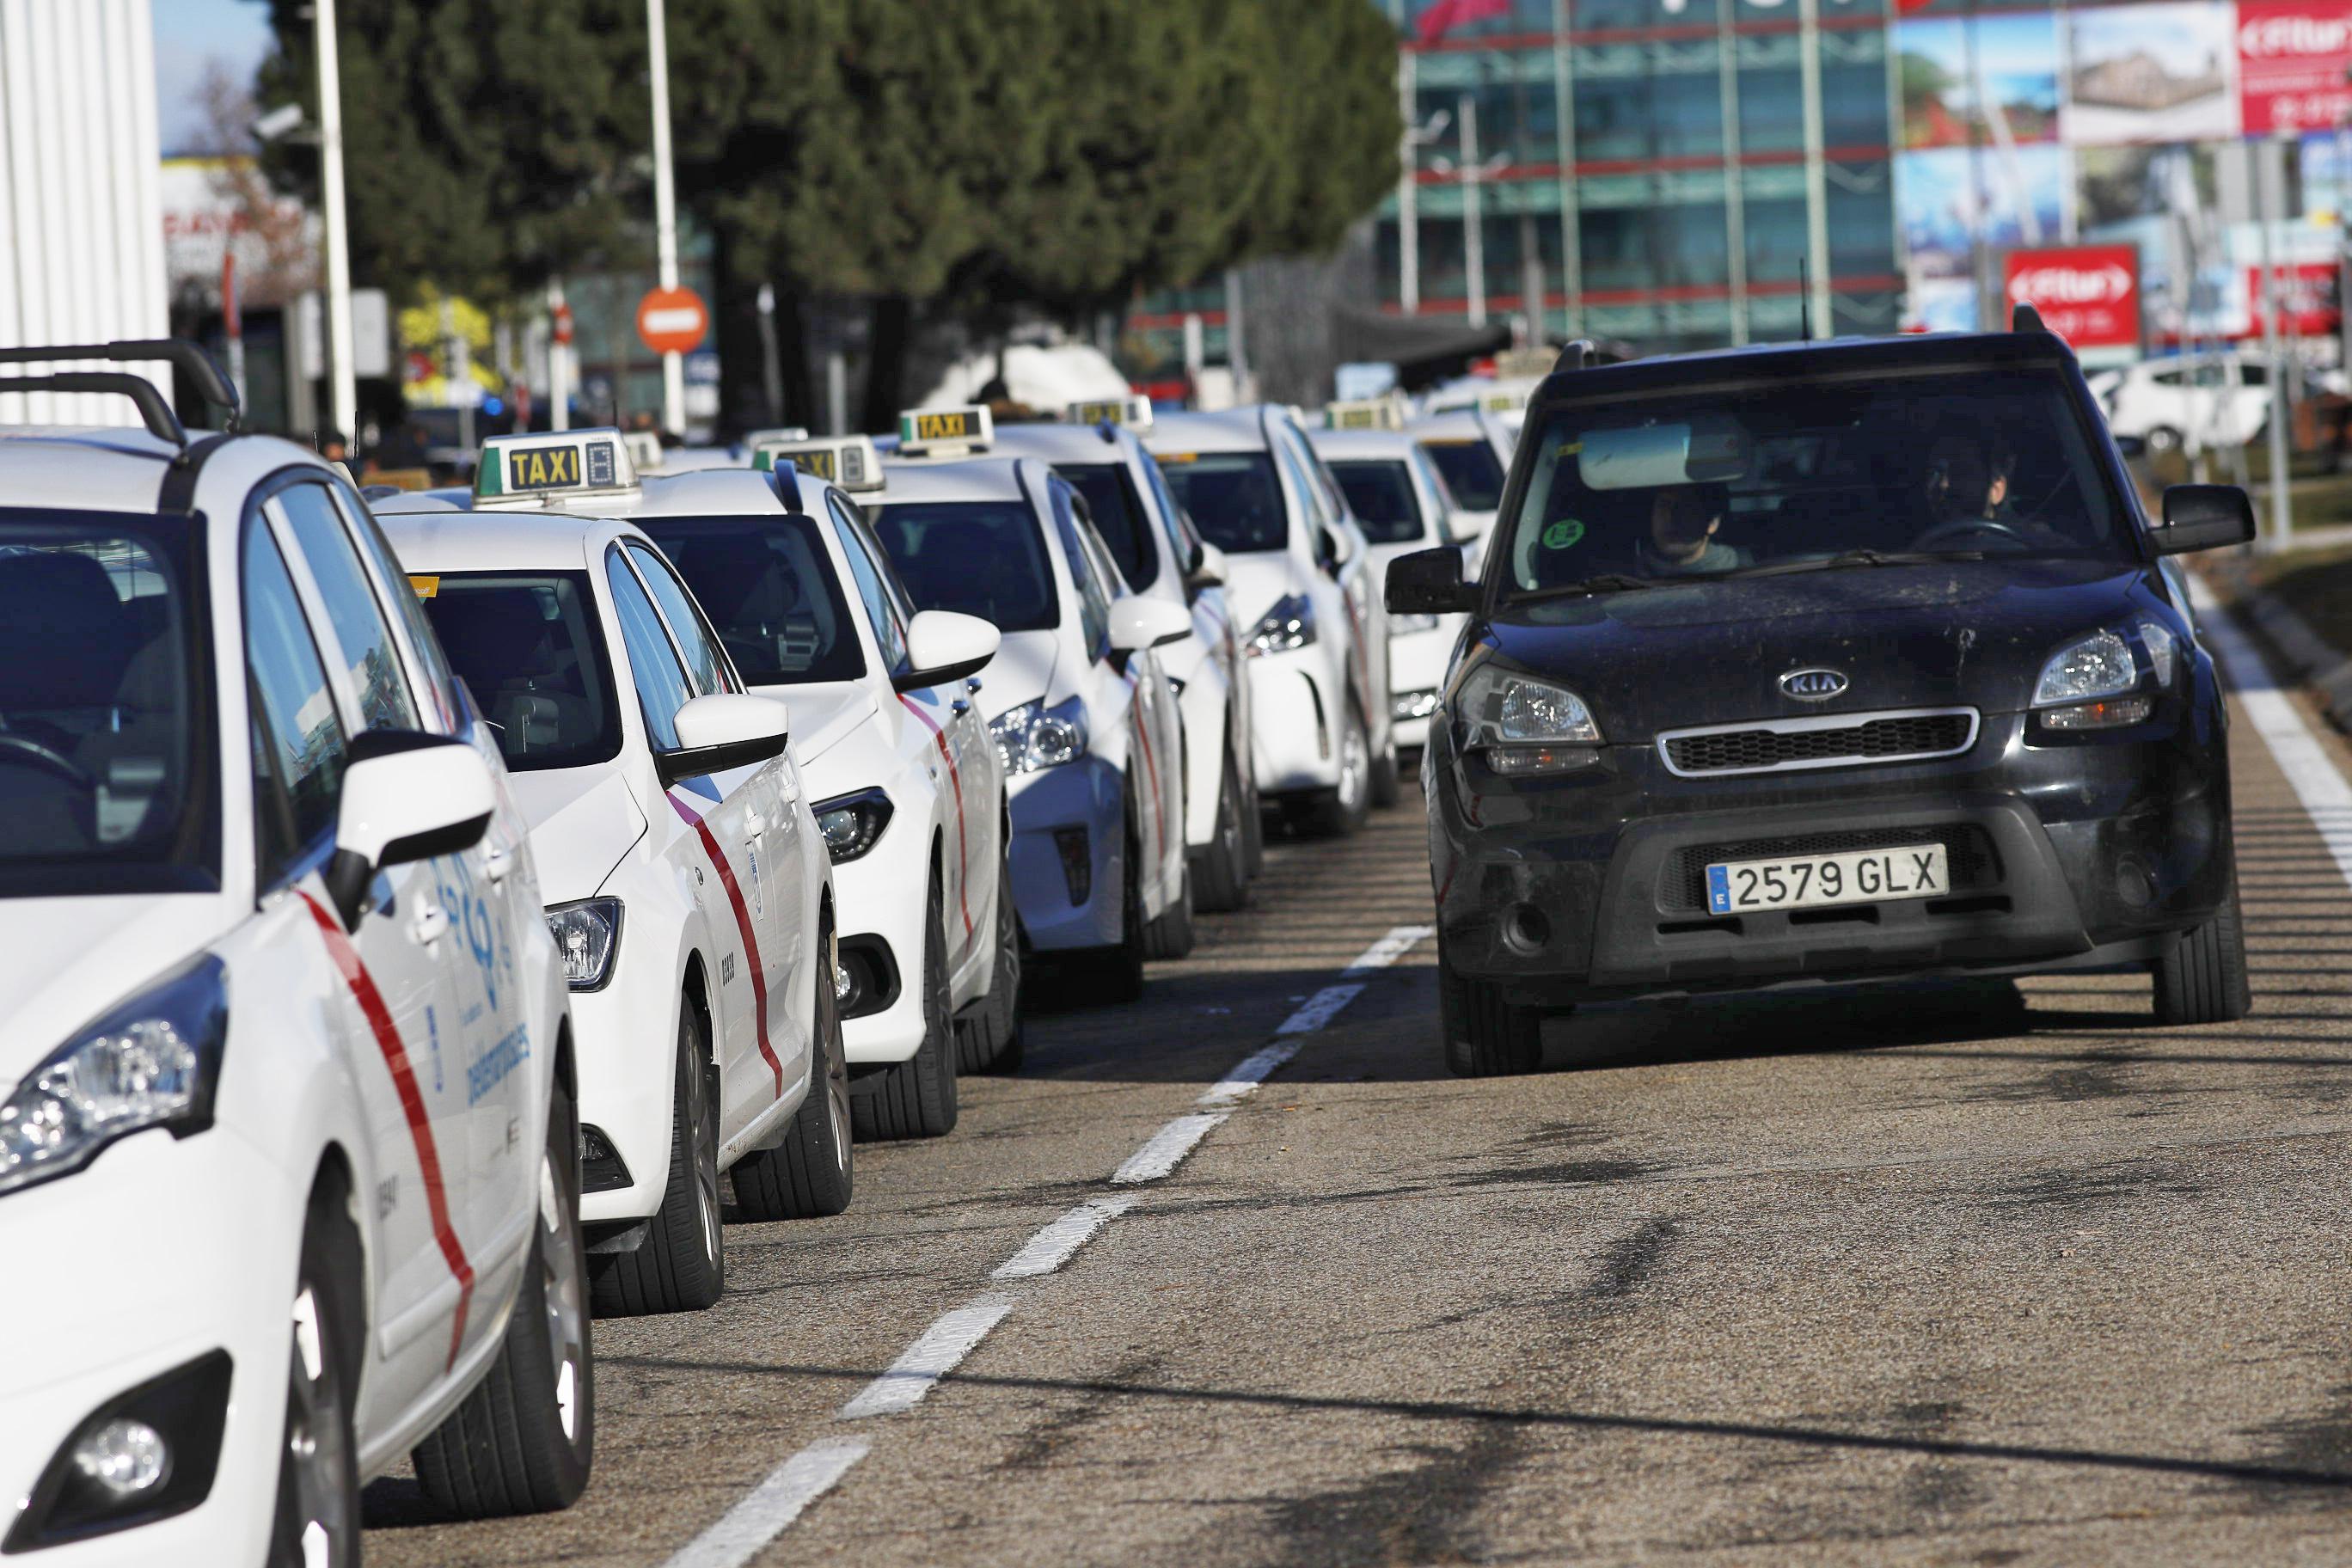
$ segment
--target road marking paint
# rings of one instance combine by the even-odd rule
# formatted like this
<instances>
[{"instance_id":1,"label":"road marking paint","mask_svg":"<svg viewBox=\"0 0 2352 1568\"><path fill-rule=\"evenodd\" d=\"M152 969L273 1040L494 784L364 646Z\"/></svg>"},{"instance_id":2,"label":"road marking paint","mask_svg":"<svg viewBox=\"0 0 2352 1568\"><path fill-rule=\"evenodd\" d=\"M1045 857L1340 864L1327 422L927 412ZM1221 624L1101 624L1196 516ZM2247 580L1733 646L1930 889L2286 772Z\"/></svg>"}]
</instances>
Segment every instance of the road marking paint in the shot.
<instances>
[{"instance_id":1,"label":"road marking paint","mask_svg":"<svg viewBox=\"0 0 2352 1568\"><path fill-rule=\"evenodd\" d=\"M787 1459L715 1523L666 1561L665 1568L740 1568L869 1452L870 1442L860 1439L815 1443Z\"/></svg>"},{"instance_id":2,"label":"road marking paint","mask_svg":"<svg viewBox=\"0 0 2352 1568\"><path fill-rule=\"evenodd\" d=\"M900 1355L896 1363L840 1409L836 1419L854 1420L904 1412L919 1403L939 1381L973 1350L1012 1309L1012 1296L991 1292L942 1315Z\"/></svg>"},{"instance_id":3,"label":"road marking paint","mask_svg":"<svg viewBox=\"0 0 2352 1568\"><path fill-rule=\"evenodd\" d=\"M1370 947L1342 972L1343 977L1388 968L1418 943L1433 934L1434 928L1426 924L1394 927Z\"/></svg>"},{"instance_id":4,"label":"road marking paint","mask_svg":"<svg viewBox=\"0 0 2352 1568\"><path fill-rule=\"evenodd\" d=\"M2245 715L2266 744L2347 883L2352 883L2352 788L2271 674L2260 654L2200 577L2189 576L2190 601L2199 613L2200 637L2220 655Z\"/></svg>"},{"instance_id":5,"label":"road marking paint","mask_svg":"<svg viewBox=\"0 0 2352 1568\"><path fill-rule=\"evenodd\" d=\"M1328 986L1316 993L1276 1028L1277 1035L1297 1035L1318 1032L1366 988L1360 984Z\"/></svg>"},{"instance_id":6,"label":"road marking paint","mask_svg":"<svg viewBox=\"0 0 2352 1568\"><path fill-rule=\"evenodd\" d=\"M1245 1058L1202 1096L1199 1104L1210 1107L1233 1104L1255 1091L1265 1080L1296 1056L1300 1043L1293 1040L1274 1043Z\"/></svg>"},{"instance_id":7,"label":"road marking paint","mask_svg":"<svg viewBox=\"0 0 2352 1568\"><path fill-rule=\"evenodd\" d=\"M1115 1172L1110 1179L1114 1185L1135 1184L1161 1179L1171 1173L1208 1132L1226 1119L1227 1111L1182 1115L1161 1127Z\"/></svg>"},{"instance_id":8,"label":"road marking paint","mask_svg":"<svg viewBox=\"0 0 2352 1568\"><path fill-rule=\"evenodd\" d=\"M1031 1278L1056 1271L1107 1223L1133 1206L1132 1196L1096 1196L1042 1227L1013 1258L994 1270L991 1278L1000 1280Z\"/></svg>"}]
</instances>

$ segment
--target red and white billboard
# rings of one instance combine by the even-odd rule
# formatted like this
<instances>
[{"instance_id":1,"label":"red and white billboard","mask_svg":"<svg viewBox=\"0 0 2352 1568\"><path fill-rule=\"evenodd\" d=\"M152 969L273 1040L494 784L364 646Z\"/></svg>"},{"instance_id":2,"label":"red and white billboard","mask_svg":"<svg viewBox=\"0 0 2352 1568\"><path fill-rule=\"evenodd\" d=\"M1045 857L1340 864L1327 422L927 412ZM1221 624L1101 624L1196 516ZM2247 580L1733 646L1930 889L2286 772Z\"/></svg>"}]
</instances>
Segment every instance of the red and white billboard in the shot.
<instances>
[{"instance_id":1,"label":"red and white billboard","mask_svg":"<svg viewBox=\"0 0 2352 1568\"><path fill-rule=\"evenodd\" d=\"M2140 301L2137 247L2126 244L2012 250L2006 258L2005 292L2011 303L2031 302L2047 327L2077 349L2137 348L2140 342Z\"/></svg>"},{"instance_id":2,"label":"red and white billboard","mask_svg":"<svg viewBox=\"0 0 2352 1568\"><path fill-rule=\"evenodd\" d=\"M2347 85L2346 71L2352 64L2352 9L2338 0L2239 0L2237 45L2242 130L2247 136L2333 126L2352 104L2352 85Z\"/></svg>"}]
</instances>

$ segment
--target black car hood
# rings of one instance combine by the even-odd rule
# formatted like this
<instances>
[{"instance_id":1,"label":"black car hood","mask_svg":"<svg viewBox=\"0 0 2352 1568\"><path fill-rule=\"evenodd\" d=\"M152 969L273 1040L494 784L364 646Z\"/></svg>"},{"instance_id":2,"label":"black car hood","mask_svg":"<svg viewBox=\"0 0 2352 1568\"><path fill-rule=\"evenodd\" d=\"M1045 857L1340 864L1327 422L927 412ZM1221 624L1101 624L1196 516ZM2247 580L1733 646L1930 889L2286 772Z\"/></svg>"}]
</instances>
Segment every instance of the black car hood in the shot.
<instances>
[{"instance_id":1,"label":"black car hood","mask_svg":"<svg viewBox=\"0 0 2352 1568\"><path fill-rule=\"evenodd\" d=\"M2023 710L2049 655L2070 637L2120 622L2137 607L2154 607L2146 568L2131 563L2069 560L1851 567L1785 575L1716 580L1510 606L1486 628L1486 639L1504 662L1559 681L1584 698L1611 742L1645 742L1660 730L1751 720L1916 707L1972 706L1990 713ZM1847 690L1827 701L1798 701L1778 689L1782 674L1811 667L1832 668L1848 678Z\"/></svg>"}]
</instances>

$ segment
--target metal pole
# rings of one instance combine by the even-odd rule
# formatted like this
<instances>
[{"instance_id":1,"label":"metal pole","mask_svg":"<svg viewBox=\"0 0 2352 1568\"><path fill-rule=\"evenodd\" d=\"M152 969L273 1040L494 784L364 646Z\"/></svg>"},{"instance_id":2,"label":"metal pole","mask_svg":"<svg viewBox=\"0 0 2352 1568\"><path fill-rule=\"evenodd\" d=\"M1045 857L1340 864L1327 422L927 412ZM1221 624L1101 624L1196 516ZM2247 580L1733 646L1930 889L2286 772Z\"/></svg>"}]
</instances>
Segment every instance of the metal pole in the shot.
<instances>
[{"instance_id":1,"label":"metal pole","mask_svg":"<svg viewBox=\"0 0 2352 1568\"><path fill-rule=\"evenodd\" d=\"M828 434L838 435L848 433L845 356L841 348L835 347L827 353L825 362L829 418Z\"/></svg>"},{"instance_id":2,"label":"metal pole","mask_svg":"<svg viewBox=\"0 0 2352 1568\"><path fill-rule=\"evenodd\" d=\"M1476 121L1476 102L1475 93L1463 93L1458 100L1463 215L1468 324L1485 326L1486 318L1480 186L1484 175L1479 164Z\"/></svg>"},{"instance_id":3,"label":"metal pole","mask_svg":"<svg viewBox=\"0 0 2352 1568\"><path fill-rule=\"evenodd\" d=\"M1727 282L1730 342L1736 347L1748 342L1748 275L1745 247L1744 182L1738 113L1737 37L1734 29L1734 7L1727 5L1720 11L1717 26L1718 71L1718 100L1723 139L1723 173L1726 198Z\"/></svg>"},{"instance_id":4,"label":"metal pole","mask_svg":"<svg viewBox=\"0 0 2352 1568\"><path fill-rule=\"evenodd\" d=\"M658 286L667 291L679 285L666 39L665 0L646 0L649 43ZM662 354L662 427L670 433L683 432L685 421L682 354L672 353Z\"/></svg>"},{"instance_id":5,"label":"metal pole","mask_svg":"<svg viewBox=\"0 0 2352 1568\"><path fill-rule=\"evenodd\" d=\"M1813 324L1822 336L1834 336L1831 260L1827 228L1823 116L1820 54L1819 0L1799 0L1801 89L1808 228L1809 278Z\"/></svg>"},{"instance_id":6,"label":"metal pole","mask_svg":"<svg viewBox=\"0 0 2352 1568\"><path fill-rule=\"evenodd\" d=\"M2286 305L2285 293L2273 268L2277 230L2284 209L2284 145L2274 136L2258 142L2258 205L2261 224L2263 285L2267 297L2263 310L2264 340L2272 399L2268 423L2269 483L2273 548L2284 548L2291 541L2293 527L2288 469L2288 425L2292 416L2283 359L2282 314Z\"/></svg>"},{"instance_id":7,"label":"metal pole","mask_svg":"<svg viewBox=\"0 0 2352 1568\"><path fill-rule=\"evenodd\" d=\"M1415 58L1410 51L1399 50L1398 79L1402 125L1399 155L1400 170L1397 195L1399 227L1399 291L1401 310L1408 316L1419 312L1420 296L1417 198L1418 147L1415 89Z\"/></svg>"},{"instance_id":8,"label":"metal pole","mask_svg":"<svg viewBox=\"0 0 2352 1568\"><path fill-rule=\"evenodd\" d=\"M775 324L776 299L772 282L762 282L758 292L757 299L761 345L763 391L766 402L766 424L782 425L783 416L780 356Z\"/></svg>"},{"instance_id":9,"label":"metal pole","mask_svg":"<svg viewBox=\"0 0 2352 1568\"><path fill-rule=\"evenodd\" d=\"M1576 176L1575 104L1571 32L1568 0L1553 0L1552 14L1554 74L1559 148L1560 216L1562 242L1562 286L1566 302L1566 332L1572 340L1584 331L1580 245L1580 226Z\"/></svg>"},{"instance_id":10,"label":"metal pole","mask_svg":"<svg viewBox=\"0 0 2352 1568\"><path fill-rule=\"evenodd\" d=\"M331 429L353 440L357 416L341 119L334 0L314 0L314 38L319 77L328 354L329 423Z\"/></svg>"},{"instance_id":11,"label":"metal pole","mask_svg":"<svg viewBox=\"0 0 2352 1568\"><path fill-rule=\"evenodd\" d=\"M1245 331L1244 289L1240 269L1228 268L1224 275L1228 364L1234 380L1237 401L1255 401L1248 395L1250 378Z\"/></svg>"},{"instance_id":12,"label":"metal pole","mask_svg":"<svg viewBox=\"0 0 2352 1568\"><path fill-rule=\"evenodd\" d=\"M553 327L565 308L563 287L560 278L551 281L548 288L548 300L551 317L549 351L549 426L551 431L562 432L570 429L569 408L572 387L572 343L559 341Z\"/></svg>"}]
</instances>

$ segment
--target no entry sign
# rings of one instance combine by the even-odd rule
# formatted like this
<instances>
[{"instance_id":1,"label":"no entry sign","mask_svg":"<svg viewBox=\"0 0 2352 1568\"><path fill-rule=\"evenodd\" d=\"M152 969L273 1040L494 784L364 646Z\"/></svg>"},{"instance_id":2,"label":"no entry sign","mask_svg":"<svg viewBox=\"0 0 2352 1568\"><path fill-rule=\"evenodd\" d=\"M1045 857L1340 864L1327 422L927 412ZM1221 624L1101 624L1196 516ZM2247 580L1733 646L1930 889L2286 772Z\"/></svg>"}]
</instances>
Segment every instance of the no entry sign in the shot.
<instances>
[{"instance_id":1,"label":"no entry sign","mask_svg":"<svg viewBox=\"0 0 2352 1568\"><path fill-rule=\"evenodd\" d=\"M698 348L709 333L709 314L701 298L691 289L680 288L672 289L655 289L643 297L635 318L640 337L649 350L656 353L687 353Z\"/></svg>"}]
</instances>

